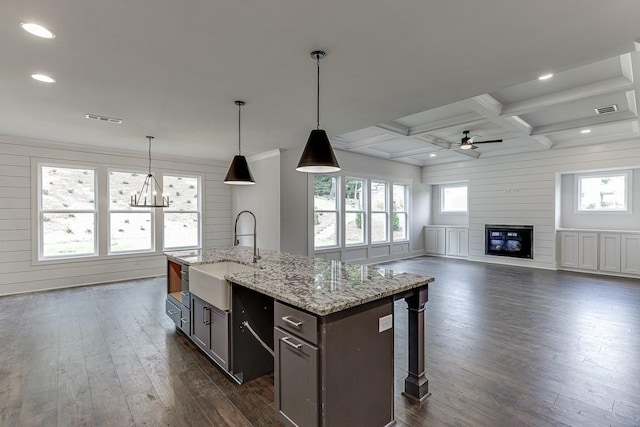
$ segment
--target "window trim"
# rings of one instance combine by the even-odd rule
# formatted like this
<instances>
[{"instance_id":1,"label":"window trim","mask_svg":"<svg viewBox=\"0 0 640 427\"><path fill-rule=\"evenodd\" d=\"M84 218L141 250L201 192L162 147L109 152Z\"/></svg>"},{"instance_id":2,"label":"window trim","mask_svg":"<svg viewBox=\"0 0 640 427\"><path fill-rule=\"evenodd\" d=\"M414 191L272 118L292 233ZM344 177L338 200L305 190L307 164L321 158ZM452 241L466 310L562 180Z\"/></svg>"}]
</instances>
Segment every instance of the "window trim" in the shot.
<instances>
[{"instance_id":1,"label":"window trim","mask_svg":"<svg viewBox=\"0 0 640 427\"><path fill-rule=\"evenodd\" d=\"M439 213L444 214L451 214L455 215L464 214L468 214L469 210L469 187L467 182L457 182L459 183L441 184L440 187L440 209ZM466 187L467 191L467 201L465 210L449 210L445 209L445 189L450 188L459 188L461 187Z\"/></svg>"},{"instance_id":2,"label":"window trim","mask_svg":"<svg viewBox=\"0 0 640 427\"><path fill-rule=\"evenodd\" d=\"M380 183L385 185L385 211L374 210L372 205L370 204L369 214L371 226L372 226L373 222L371 219L371 214L385 214L385 221L386 225L385 236L385 240L379 240L374 242L372 238L370 233L369 241L371 245L382 245L391 243L390 232L390 212L389 208L391 204L390 201L391 197L390 194L392 185L389 181L380 179L373 179L373 178L369 180L369 186L368 191L370 201L371 199L371 194L373 186L373 182Z\"/></svg>"},{"instance_id":3,"label":"window trim","mask_svg":"<svg viewBox=\"0 0 640 427\"><path fill-rule=\"evenodd\" d=\"M310 201L312 216L311 215L310 240L310 247L312 248L313 252L339 249L343 247L343 234L344 222L343 218L344 210L344 201L342 196L343 190L343 184L344 178L342 175L330 174L318 174L310 175ZM338 194L336 194L336 210L315 210L315 176L328 176L336 179L336 190ZM336 245L316 247L315 236L315 212L320 213L336 213Z\"/></svg>"},{"instance_id":4,"label":"window trim","mask_svg":"<svg viewBox=\"0 0 640 427\"><path fill-rule=\"evenodd\" d=\"M344 239L344 246L349 248L367 245L369 240L368 238L369 230L368 223L369 225L368 212L368 191L369 187L368 184L369 180L361 177L347 176L343 176L342 183L343 188L342 201L344 207L343 212L344 220L342 221L344 229L343 233ZM362 182L362 193L363 197L361 210L351 210L347 208L346 201L346 185L348 180L356 180ZM347 243L346 239L347 229L346 231L347 223L346 216L351 213L361 213L361 221L363 240L362 242L354 243Z\"/></svg>"},{"instance_id":5,"label":"window trim","mask_svg":"<svg viewBox=\"0 0 640 427\"><path fill-rule=\"evenodd\" d=\"M632 199L633 171L630 169L625 169L621 170L607 170L596 172L574 173L574 196L573 205L575 214L621 214L632 214ZM582 184L581 181L582 178L600 178L611 177L614 176L624 176L625 180L625 193L624 197L626 209L590 209L592 210L581 209L580 204L580 197Z\"/></svg>"},{"instance_id":6,"label":"window trim","mask_svg":"<svg viewBox=\"0 0 640 427\"><path fill-rule=\"evenodd\" d=\"M371 242L370 216L367 220L368 224L367 243L363 244L344 245L344 236L339 236L337 246L315 247L314 222L314 177L319 174L307 174L307 210L308 214L307 221L307 246L308 254L322 258L334 259L335 254L340 253L339 257L343 260L348 253L365 249L371 250L376 248L389 247L389 256L394 253L394 247L408 245L411 252L411 239L413 234L411 230L413 218L412 206L413 200L413 180L409 178L387 176L349 171L344 169L340 172L320 174L337 178L339 180L349 177L368 181L367 190L367 215L371 214L370 197L370 185L371 181L385 182L387 186L387 241ZM406 214L406 238L401 240L392 240L392 222L393 216L392 197L393 185L401 185L405 187L405 209L402 213ZM340 197L338 205L341 210L338 214L339 228L337 232L341 233L343 228L344 199ZM339 185L339 189L343 188Z\"/></svg>"},{"instance_id":7,"label":"window trim","mask_svg":"<svg viewBox=\"0 0 640 427\"><path fill-rule=\"evenodd\" d=\"M163 243L162 229L163 223L163 210L159 209L154 212L155 218L155 251L127 253L108 253L108 216L109 210L108 203L108 169L127 169L128 165L120 168L115 164L83 160L71 160L48 157L31 157L30 192L31 229L33 233L30 246L31 256L31 262L32 266L61 265L74 263L87 264L111 260L130 260L132 256L139 260L160 256L164 253L160 247ZM94 184L96 188L96 228L95 232L97 249L94 255L60 257L42 259L39 254L41 242L41 230L39 193L41 192L40 165L64 168L93 169L96 174ZM202 246L205 241L205 214L202 210L206 205L205 183L206 179L206 173L197 171L186 171L170 169L159 169L154 172L156 178L161 180L163 175L191 177L199 178L199 241ZM133 169L138 169L134 165Z\"/></svg>"},{"instance_id":8,"label":"window trim","mask_svg":"<svg viewBox=\"0 0 640 427\"><path fill-rule=\"evenodd\" d=\"M36 185L35 184L36 193L35 202L37 215L33 215L36 223L37 235L34 251L36 256L33 259L38 263L44 262L86 259L93 259L99 257L99 196L98 192L99 182L98 166L91 166L66 162L53 162L41 160L35 160L36 171L35 175ZM44 210L42 206L42 171L44 167L67 169L77 169L92 170L94 174L94 208L91 210L64 209L66 210ZM91 213L94 217L94 235L93 239L94 247L93 253L89 254L80 254L56 256L44 256L43 216L47 213L71 214L80 213Z\"/></svg>"},{"instance_id":9,"label":"window trim","mask_svg":"<svg viewBox=\"0 0 640 427\"><path fill-rule=\"evenodd\" d=\"M406 242L410 241L410 220L409 216L410 208L410 185L406 183L398 182L393 181L391 184L390 195L391 199L390 208L390 239L392 243L401 242ZM405 217L405 237L402 239L395 239L393 235L393 218L395 214L403 214ZM394 193L393 186L400 186L404 187L404 209L401 211L396 211L393 203L394 201Z\"/></svg>"},{"instance_id":10,"label":"window trim","mask_svg":"<svg viewBox=\"0 0 640 427\"><path fill-rule=\"evenodd\" d=\"M162 251L170 251L183 250L198 249L202 248L203 242L203 226L202 222L203 218L203 190L203 176L194 174L188 174L168 172L161 174L162 189L165 194L167 193L165 186L164 180L166 176L186 178L196 178L198 183L197 190L198 199L197 210L186 211L172 210L170 207L162 209L159 221L162 229L158 231L161 235L162 247ZM198 242L196 246L187 246L169 247L165 245L164 231L165 227L165 219L164 215L168 213L196 213L198 216L198 232L197 234Z\"/></svg>"},{"instance_id":11,"label":"window trim","mask_svg":"<svg viewBox=\"0 0 640 427\"><path fill-rule=\"evenodd\" d=\"M157 248L156 243L156 209L150 208L135 208L135 211L127 210L111 210L111 189L110 180L111 172L128 173L137 173L145 177L148 172L143 170L139 170L114 168L107 168L106 177L106 220L107 228L105 238L106 236L106 244L107 256L111 257L112 256L134 254L138 254L155 253ZM149 249L122 251L113 252L111 249L111 213L129 213L131 212L136 213L150 212L151 216L151 248Z\"/></svg>"}]
</instances>

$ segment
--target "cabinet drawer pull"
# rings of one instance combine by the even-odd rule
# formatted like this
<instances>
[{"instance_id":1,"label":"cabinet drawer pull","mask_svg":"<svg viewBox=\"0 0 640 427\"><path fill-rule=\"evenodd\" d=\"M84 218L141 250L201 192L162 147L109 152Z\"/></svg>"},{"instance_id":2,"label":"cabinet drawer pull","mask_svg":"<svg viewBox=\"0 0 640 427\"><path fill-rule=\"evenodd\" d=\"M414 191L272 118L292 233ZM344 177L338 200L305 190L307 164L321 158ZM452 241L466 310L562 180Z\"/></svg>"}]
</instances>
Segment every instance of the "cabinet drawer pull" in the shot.
<instances>
[{"instance_id":1,"label":"cabinet drawer pull","mask_svg":"<svg viewBox=\"0 0 640 427\"><path fill-rule=\"evenodd\" d=\"M283 342L297 350L301 348L302 346L302 344L297 344L291 341L289 337L282 337L281 339Z\"/></svg>"},{"instance_id":2,"label":"cabinet drawer pull","mask_svg":"<svg viewBox=\"0 0 640 427\"><path fill-rule=\"evenodd\" d=\"M186 318L182 318L180 319L182 323L190 323L190 321Z\"/></svg>"},{"instance_id":3,"label":"cabinet drawer pull","mask_svg":"<svg viewBox=\"0 0 640 427\"><path fill-rule=\"evenodd\" d=\"M170 315L174 315L178 313L178 311L170 310L169 309L167 313Z\"/></svg>"},{"instance_id":4,"label":"cabinet drawer pull","mask_svg":"<svg viewBox=\"0 0 640 427\"><path fill-rule=\"evenodd\" d=\"M283 319L282 320L288 324L294 327L299 328L302 326L304 322L303 321L299 321L291 318L291 316L285 316L281 318Z\"/></svg>"},{"instance_id":5,"label":"cabinet drawer pull","mask_svg":"<svg viewBox=\"0 0 640 427\"><path fill-rule=\"evenodd\" d=\"M207 306L203 306L203 324L205 325L209 325L212 323L211 318L211 307ZM206 311L209 311L209 319L207 320L205 320L206 314L205 316Z\"/></svg>"}]
</instances>

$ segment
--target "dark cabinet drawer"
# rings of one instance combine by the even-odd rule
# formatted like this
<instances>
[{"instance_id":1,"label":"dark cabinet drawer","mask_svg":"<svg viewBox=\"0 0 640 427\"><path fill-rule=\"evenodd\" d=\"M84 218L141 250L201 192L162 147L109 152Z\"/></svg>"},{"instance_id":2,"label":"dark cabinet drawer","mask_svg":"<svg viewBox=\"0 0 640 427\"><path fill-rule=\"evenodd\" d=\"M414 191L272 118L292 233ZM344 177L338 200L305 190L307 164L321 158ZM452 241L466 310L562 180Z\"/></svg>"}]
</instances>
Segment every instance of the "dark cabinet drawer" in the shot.
<instances>
[{"instance_id":1,"label":"dark cabinet drawer","mask_svg":"<svg viewBox=\"0 0 640 427\"><path fill-rule=\"evenodd\" d=\"M166 301L166 313L172 320L176 325L176 326L180 326L181 322L180 320L181 316L181 308L168 299Z\"/></svg>"},{"instance_id":2,"label":"dark cabinet drawer","mask_svg":"<svg viewBox=\"0 0 640 427\"><path fill-rule=\"evenodd\" d=\"M274 384L275 392L274 399L278 418L288 426L313 427L318 426L319 406L319 399L318 348L309 344L278 328L274 328L275 360Z\"/></svg>"},{"instance_id":3,"label":"dark cabinet drawer","mask_svg":"<svg viewBox=\"0 0 640 427\"><path fill-rule=\"evenodd\" d=\"M274 322L275 326L309 342L317 345L318 341L317 318L310 314L276 301L274 305Z\"/></svg>"},{"instance_id":4,"label":"dark cabinet drawer","mask_svg":"<svg viewBox=\"0 0 640 427\"><path fill-rule=\"evenodd\" d=\"M183 307L181 311L181 315L180 319L179 328L188 336L190 335L191 331L191 319L190 312L189 308Z\"/></svg>"}]
</instances>

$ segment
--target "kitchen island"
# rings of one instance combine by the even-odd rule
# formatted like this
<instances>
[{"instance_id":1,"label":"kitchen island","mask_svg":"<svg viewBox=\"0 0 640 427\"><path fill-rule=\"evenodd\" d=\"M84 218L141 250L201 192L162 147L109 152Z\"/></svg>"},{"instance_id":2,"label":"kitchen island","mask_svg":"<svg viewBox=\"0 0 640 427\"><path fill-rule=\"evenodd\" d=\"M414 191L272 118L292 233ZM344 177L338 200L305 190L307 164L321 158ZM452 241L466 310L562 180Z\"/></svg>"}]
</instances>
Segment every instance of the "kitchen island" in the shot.
<instances>
[{"instance_id":1,"label":"kitchen island","mask_svg":"<svg viewBox=\"0 0 640 427\"><path fill-rule=\"evenodd\" d=\"M393 423L393 301L403 297L408 304L409 360L403 395L421 402L428 397L428 381L425 374L425 305L428 298L428 285L434 278L268 250L261 250L262 259L252 264L253 251L245 246L168 253L168 286L167 313L181 330L232 378L240 383L274 371L275 409L279 418L288 425L360 425L385 426ZM198 271L202 265L229 262L255 267L224 275L231 287L228 309L219 309L189 290L189 270Z\"/></svg>"}]
</instances>

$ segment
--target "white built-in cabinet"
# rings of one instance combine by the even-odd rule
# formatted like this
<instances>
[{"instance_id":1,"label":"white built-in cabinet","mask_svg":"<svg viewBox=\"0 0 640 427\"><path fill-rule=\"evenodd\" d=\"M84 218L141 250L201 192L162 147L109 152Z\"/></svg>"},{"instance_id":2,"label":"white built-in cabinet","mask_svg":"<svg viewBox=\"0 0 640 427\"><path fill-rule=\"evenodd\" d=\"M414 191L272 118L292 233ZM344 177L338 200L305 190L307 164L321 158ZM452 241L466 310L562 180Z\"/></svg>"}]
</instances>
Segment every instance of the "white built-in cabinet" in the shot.
<instances>
[{"instance_id":1,"label":"white built-in cabinet","mask_svg":"<svg viewBox=\"0 0 640 427\"><path fill-rule=\"evenodd\" d=\"M436 255L442 255L460 257L468 257L469 249L468 227L458 226L425 226L425 245L427 254Z\"/></svg>"},{"instance_id":2,"label":"white built-in cabinet","mask_svg":"<svg viewBox=\"0 0 640 427\"><path fill-rule=\"evenodd\" d=\"M618 273L636 275L640 275L640 233L617 232L607 231L591 231L563 230L559 232L560 251L559 264L561 268L597 271L611 273Z\"/></svg>"},{"instance_id":3,"label":"white built-in cabinet","mask_svg":"<svg viewBox=\"0 0 640 427\"><path fill-rule=\"evenodd\" d=\"M635 234L631 235L621 235L621 272L628 274L640 274L640 234Z\"/></svg>"},{"instance_id":4,"label":"white built-in cabinet","mask_svg":"<svg viewBox=\"0 0 640 427\"><path fill-rule=\"evenodd\" d=\"M446 231L444 227L429 227L425 227L426 253L430 254L439 255L446 255Z\"/></svg>"},{"instance_id":5,"label":"white built-in cabinet","mask_svg":"<svg viewBox=\"0 0 640 427\"><path fill-rule=\"evenodd\" d=\"M621 250L620 241L621 243L621 234L603 233L600 236L600 260L599 269L603 271L614 272L620 272L621 260L620 254Z\"/></svg>"}]
</instances>

